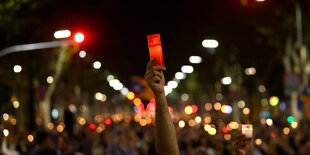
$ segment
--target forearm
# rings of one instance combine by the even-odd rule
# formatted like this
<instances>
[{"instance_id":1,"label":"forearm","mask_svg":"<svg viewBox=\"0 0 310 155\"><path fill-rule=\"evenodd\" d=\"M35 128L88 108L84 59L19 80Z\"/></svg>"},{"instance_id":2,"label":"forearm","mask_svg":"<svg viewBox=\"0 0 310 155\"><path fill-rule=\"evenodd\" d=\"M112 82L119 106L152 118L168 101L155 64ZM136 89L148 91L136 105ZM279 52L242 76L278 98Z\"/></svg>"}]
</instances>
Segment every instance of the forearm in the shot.
<instances>
[{"instance_id":1,"label":"forearm","mask_svg":"<svg viewBox=\"0 0 310 155\"><path fill-rule=\"evenodd\" d=\"M165 94L161 94L159 95L155 95L156 105L156 120L155 128L156 134L156 147L158 154L161 154L177 155L180 153L179 152L176 135L175 133L175 129L169 113L167 102Z\"/></svg>"}]
</instances>

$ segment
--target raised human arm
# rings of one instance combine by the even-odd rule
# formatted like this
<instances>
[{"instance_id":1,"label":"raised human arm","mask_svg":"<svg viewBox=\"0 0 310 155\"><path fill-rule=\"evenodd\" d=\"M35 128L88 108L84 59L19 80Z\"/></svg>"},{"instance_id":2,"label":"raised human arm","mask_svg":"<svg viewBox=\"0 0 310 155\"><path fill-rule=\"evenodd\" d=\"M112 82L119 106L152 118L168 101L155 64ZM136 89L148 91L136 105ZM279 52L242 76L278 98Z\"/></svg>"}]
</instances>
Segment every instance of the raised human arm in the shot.
<instances>
[{"instance_id":1,"label":"raised human arm","mask_svg":"<svg viewBox=\"0 0 310 155\"><path fill-rule=\"evenodd\" d=\"M174 126L169 113L167 102L164 90L165 83L165 79L163 73L166 69L164 67L158 66L153 66L154 62L155 64L156 59L152 59L148 64L145 76L145 79L152 90L155 96L156 105L155 116L155 135L156 149L158 154L163 155L179 155L179 150Z\"/></svg>"}]
</instances>

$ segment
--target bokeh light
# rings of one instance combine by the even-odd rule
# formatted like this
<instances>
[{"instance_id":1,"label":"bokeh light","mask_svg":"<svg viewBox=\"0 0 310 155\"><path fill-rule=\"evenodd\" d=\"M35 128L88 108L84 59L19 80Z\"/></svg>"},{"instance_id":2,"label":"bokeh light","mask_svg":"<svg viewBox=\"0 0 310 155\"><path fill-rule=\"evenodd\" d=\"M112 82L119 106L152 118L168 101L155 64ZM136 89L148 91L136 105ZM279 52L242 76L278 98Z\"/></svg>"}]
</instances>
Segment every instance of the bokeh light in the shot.
<instances>
[{"instance_id":1,"label":"bokeh light","mask_svg":"<svg viewBox=\"0 0 310 155\"><path fill-rule=\"evenodd\" d=\"M192 107L188 105L188 107L187 105L184 109L184 112L189 115L193 113L193 108Z\"/></svg>"}]
</instances>

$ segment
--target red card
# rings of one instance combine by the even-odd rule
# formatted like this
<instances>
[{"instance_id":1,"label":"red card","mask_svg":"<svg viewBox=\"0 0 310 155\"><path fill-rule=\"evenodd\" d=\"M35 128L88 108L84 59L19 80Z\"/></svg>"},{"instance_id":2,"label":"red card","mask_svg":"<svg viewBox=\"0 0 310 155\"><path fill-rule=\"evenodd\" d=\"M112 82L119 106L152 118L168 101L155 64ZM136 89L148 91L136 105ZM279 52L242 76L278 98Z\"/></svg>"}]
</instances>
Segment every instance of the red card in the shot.
<instances>
[{"instance_id":1,"label":"red card","mask_svg":"<svg viewBox=\"0 0 310 155\"><path fill-rule=\"evenodd\" d=\"M156 57L157 59L155 63L153 64L156 66L160 66L164 67L163 53L162 48L160 36L160 34L156 34L152 35L147 35L149 50L150 58L151 60Z\"/></svg>"}]
</instances>

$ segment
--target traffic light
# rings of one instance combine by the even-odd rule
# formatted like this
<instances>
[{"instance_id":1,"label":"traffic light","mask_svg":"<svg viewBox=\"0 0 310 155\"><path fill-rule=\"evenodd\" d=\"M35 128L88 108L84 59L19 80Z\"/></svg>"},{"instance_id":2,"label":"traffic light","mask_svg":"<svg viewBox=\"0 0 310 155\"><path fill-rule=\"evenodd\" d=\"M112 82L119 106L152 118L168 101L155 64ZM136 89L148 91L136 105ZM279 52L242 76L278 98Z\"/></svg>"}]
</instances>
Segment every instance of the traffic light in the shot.
<instances>
[{"instance_id":1,"label":"traffic light","mask_svg":"<svg viewBox=\"0 0 310 155\"><path fill-rule=\"evenodd\" d=\"M79 32L75 34L74 38L75 42L80 43L84 41L84 34L80 32Z\"/></svg>"}]
</instances>

